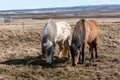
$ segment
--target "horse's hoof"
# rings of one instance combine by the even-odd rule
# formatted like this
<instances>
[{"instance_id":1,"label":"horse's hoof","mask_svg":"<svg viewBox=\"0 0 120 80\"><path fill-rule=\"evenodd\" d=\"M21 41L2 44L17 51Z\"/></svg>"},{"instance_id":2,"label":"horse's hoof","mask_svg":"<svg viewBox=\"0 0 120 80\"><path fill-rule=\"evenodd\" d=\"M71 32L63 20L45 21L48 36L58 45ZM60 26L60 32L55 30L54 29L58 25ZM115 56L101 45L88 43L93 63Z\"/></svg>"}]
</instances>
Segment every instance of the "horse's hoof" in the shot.
<instances>
[{"instance_id":1,"label":"horse's hoof","mask_svg":"<svg viewBox=\"0 0 120 80\"><path fill-rule=\"evenodd\" d=\"M64 57L62 58L66 61L70 60L68 59L70 58Z\"/></svg>"},{"instance_id":2,"label":"horse's hoof","mask_svg":"<svg viewBox=\"0 0 120 80\"><path fill-rule=\"evenodd\" d=\"M52 63L47 63L46 65L48 66L52 66Z\"/></svg>"},{"instance_id":3,"label":"horse's hoof","mask_svg":"<svg viewBox=\"0 0 120 80\"><path fill-rule=\"evenodd\" d=\"M83 64L80 62L78 62L78 64Z\"/></svg>"},{"instance_id":4,"label":"horse's hoof","mask_svg":"<svg viewBox=\"0 0 120 80\"><path fill-rule=\"evenodd\" d=\"M98 59L98 56L95 56L96 59Z\"/></svg>"},{"instance_id":5,"label":"horse's hoof","mask_svg":"<svg viewBox=\"0 0 120 80\"><path fill-rule=\"evenodd\" d=\"M77 64L72 64L73 67L77 66L75 65Z\"/></svg>"}]
</instances>

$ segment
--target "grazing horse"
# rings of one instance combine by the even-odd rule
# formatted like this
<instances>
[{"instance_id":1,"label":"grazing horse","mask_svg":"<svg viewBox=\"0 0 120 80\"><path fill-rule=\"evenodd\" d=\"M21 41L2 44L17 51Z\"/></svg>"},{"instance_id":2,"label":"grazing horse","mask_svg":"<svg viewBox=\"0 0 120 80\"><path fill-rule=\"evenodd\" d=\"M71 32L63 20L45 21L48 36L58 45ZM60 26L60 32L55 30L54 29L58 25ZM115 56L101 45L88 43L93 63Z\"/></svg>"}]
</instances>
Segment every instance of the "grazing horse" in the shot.
<instances>
[{"instance_id":1,"label":"grazing horse","mask_svg":"<svg viewBox=\"0 0 120 80\"><path fill-rule=\"evenodd\" d=\"M98 38L99 30L99 26L96 21L92 20L88 20L88 21L83 19L77 22L73 32L71 44L70 49L72 60L72 65L75 66L77 65L78 61L83 64L84 63L84 59L85 53L84 54L86 45L87 43L89 46L89 51L91 55L91 59L90 60L94 59L93 49L95 49L95 56L97 59L97 46Z\"/></svg>"},{"instance_id":2,"label":"grazing horse","mask_svg":"<svg viewBox=\"0 0 120 80\"><path fill-rule=\"evenodd\" d=\"M53 60L53 56L56 43L57 44L58 44L60 52L59 57L68 57L69 49L69 47L71 39L71 29L70 25L66 22L63 21L59 22L55 22L51 19L50 18L46 24L45 24L42 34L42 54L46 59L48 64L51 64Z\"/></svg>"}]
</instances>

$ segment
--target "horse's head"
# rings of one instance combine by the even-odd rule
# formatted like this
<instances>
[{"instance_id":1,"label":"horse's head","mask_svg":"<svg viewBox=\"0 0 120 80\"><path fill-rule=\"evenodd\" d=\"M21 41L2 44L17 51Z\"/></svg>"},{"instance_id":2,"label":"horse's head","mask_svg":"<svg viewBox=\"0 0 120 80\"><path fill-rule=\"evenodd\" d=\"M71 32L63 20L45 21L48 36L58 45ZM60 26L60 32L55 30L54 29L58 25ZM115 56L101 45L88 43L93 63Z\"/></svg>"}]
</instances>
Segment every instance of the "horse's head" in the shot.
<instances>
[{"instance_id":1,"label":"horse's head","mask_svg":"<svg viewBox=\"0 0 120 80\"><path fill-rule=\"evenodd\" d=\"M76 45L74 44L73 43L70 47L71 56L72 60L72 66L76 66L78 62L79 56L79 51Z\"/></svg>"},{"instance_id":2,"label":"horse's head","mask_svg":"<svg viewBox=\"0 0 120 80\"><path fill-rule=\"evenodd\" d=\"M42 34L42 53L45 58L46 58L47 62L47 63L51 64L52 62L54 50L55 45L54 47L54 45L56 34L56 26L55 22L51 19L50 18L46 24L45 24Z\"/></svg>"},{"instance_id":3,"label":"horse's head","mask_svg":"<svg viewBox=\"0 0 120 80\"><path fill-rule=\"evenodd\" d=\"M42 44L42 54L45 56L46 60L47 63L50 64L52 63L53 56L54 50L54 46L53 42L51 42L48 38L45 43L44 41Z\"/></svg>"}]
</instances>

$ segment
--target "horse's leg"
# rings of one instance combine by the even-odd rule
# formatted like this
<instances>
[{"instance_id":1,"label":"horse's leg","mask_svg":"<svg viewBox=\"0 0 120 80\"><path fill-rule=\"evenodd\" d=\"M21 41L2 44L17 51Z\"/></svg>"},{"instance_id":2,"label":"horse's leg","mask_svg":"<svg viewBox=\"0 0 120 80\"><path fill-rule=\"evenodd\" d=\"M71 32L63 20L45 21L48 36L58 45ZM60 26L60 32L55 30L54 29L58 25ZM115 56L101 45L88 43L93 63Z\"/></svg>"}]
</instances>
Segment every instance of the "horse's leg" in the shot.
<instances>
[{"instance_id":1,"label":"horse's leg","mask_svg":"<svg viewBox=\"0 0 120 80\"><path fill-rule=\"evenodd\" d=\"M94 58L93 49L93 43L90 44L90 50L89 48L91 56L90 61Z\"/></svg>"},{"instance_id":2,"label":"horse's leg","mask_svg":"<svg viewBox=\"0 0 120 80\"><path fill-rule=\"evenodd\" d=\"M80 47L79 52L79 63L81 63L81 56L82 52Z\"/></svg>"},{"instance_id":3,"label":"horse's leg","mask_svg":"<svg viewBox=\"0 0 120 80\"><path fill-rule=\"evenodd\" d=\"M97 38L94 43L95 55L96 60L98 57L98 53L97 49L98 45L97 42Z\"/></svg>"},{"instance_id":4,"label":"horse's leg","mask_svg":"<svg viewBox=\"0 0 120 80\"><path fill-rule=\"evenodd\" d=\"M63 47L61 42L58 43L60 53L59 54L59 58L63 57L62 56L62 51Z\"/></svg>"},{"instance_id":5,"label":"horse's leg","mask_svg":"<svg viewBox=\"0 0 120 80\"><path fill-rule=\"evenodd\" d=\"M81 56L82 54L82 59L81 63L83 64L85 59L85 47L86 43L83 43L82 49L82 53Z\"/></svg>"},{"instance_id":6,"label":"horse's leg","mask_svg":"<svg viewBox=\"0 0 120 80\"><path fill-rule=\"evenodd\" d=\"M69 44L67 39L64 43L64 49L62 55L63 53L63 57L69 57Z\"/></svg>"},{"instance_id":7,"label":"horse's leg","mask_svg":"<svg viewBox=\"0 0 120 80\"><path fill-rule=\"evenodd\" d=\"M69 47L68 53L68 59L72 58L71 57L70 52L70 47L69 46L71 45L72 36L70 34L70 37L68 39L68 49Z\"/></svg>"},{"instance_id":8,"label":"horse's leg","mask_svg":"<svg viewBox=\"0 0 120 80\"><path fill-rule=\"evenodd\" d=\"M52 61L53 63L53 59L54 53L53 51L52 57Z\"/></svg>"}]
</instances>

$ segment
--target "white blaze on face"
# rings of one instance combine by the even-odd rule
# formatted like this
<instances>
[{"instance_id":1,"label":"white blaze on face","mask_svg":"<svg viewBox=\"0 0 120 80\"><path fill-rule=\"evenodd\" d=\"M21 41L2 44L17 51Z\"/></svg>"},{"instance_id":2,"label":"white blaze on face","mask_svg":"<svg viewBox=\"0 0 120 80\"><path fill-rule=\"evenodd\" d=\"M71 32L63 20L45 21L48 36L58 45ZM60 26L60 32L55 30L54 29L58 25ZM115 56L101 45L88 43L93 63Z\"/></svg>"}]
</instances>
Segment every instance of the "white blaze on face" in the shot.
<instances>
[{"instance_id":1,"label":"white blaze on face","mask_svg":"<svg viewBox=\"0 0 120 80\"><path fill-rule=\"evenodd\" d=\"M47 63L51 64L52 62L52 58L53 52L52 54L53 50L52 48L50 53L49 51L48 53L47 51L46 57ZM47 44L49 44L48 48L49 47L50 47L54 44L52 42L48 40ZM49 52L50 54L51 55L47 55Z\"/></svg>"},{"instance_id":2,"label":"white blaze on face","mask_svg":"<svg viewBox=\"0 0 120 80\"><path fill-rule=\"evenodd\" d=\"M48 55L50 56L46 56L47 63L50 64L52 63L52 54Z\"/></svg>"},{"instance_id":3,"label":"white blaze on face","mask_svg":"<svg viewBox=\"0 0 120 80\"><path fill-rule=\"evenodd\" d=\"M78 49L78 55L75 56L74 63L77 65L80 53Z\"/></svg>"}]
</instances>

